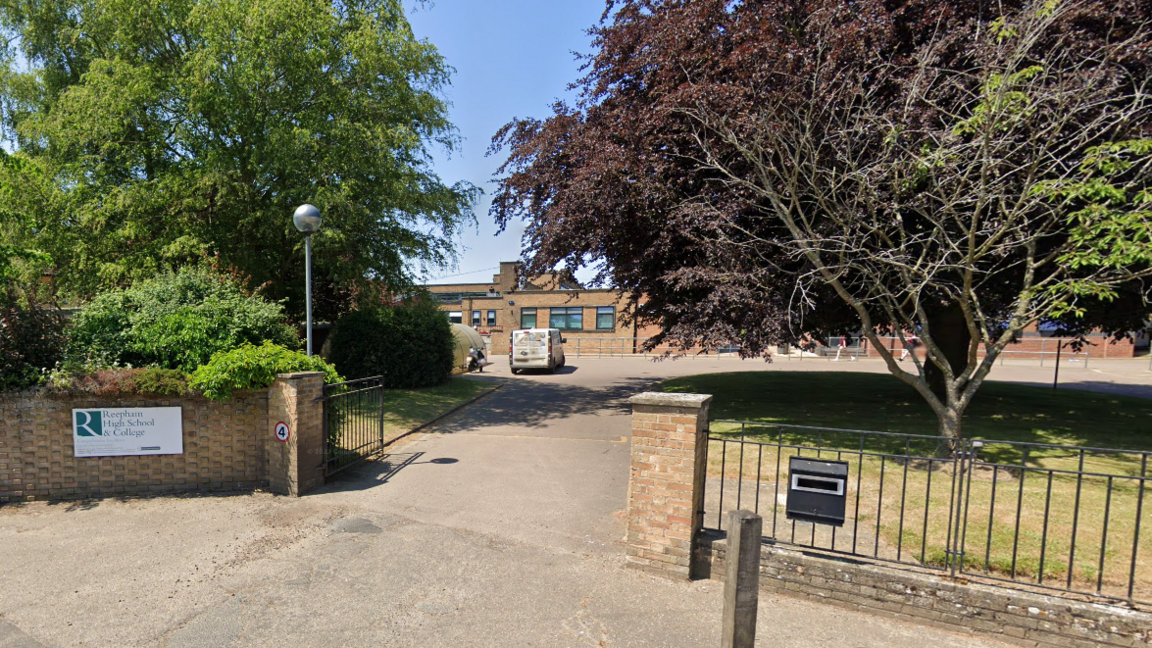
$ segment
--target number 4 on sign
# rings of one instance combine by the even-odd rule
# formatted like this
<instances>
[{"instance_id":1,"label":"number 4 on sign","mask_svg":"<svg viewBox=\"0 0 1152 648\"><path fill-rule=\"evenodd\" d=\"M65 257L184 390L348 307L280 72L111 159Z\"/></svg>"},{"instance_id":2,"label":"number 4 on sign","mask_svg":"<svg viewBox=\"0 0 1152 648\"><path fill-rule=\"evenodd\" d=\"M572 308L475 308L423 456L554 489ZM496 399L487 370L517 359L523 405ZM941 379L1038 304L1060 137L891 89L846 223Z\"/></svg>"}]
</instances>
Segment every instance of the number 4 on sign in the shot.
<instances>
[{"instance_id":1,"label":"number 4 on sign","mask_svg":"<svg viewBox=\"0 0 1152 648\"><path fill-rule=\"evenodd\" d=\"M275 427L275 435L278 441L283 442L287 442L290 437L290 431L288 425L283 422L278 422Z\"/></svg>"}]
</instances>

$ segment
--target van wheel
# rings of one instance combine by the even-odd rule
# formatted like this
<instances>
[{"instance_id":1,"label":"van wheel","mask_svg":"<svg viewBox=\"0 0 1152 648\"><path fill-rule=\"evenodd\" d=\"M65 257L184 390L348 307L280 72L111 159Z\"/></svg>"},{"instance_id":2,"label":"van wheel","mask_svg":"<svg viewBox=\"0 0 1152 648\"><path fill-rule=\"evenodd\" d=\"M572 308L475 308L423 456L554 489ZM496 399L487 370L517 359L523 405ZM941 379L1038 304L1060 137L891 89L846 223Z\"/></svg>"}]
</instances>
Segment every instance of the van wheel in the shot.
<instances>
[{"instance_id":1,"label":"van wheel","mask_svg":"<svg viewBox=\"0 0 1152 648\"><path fill-rule=\"evenodd\" d=\"M553 374L554 374L556 369L556 365L553 362L548 365L547 369L548 373Z\"/></svg>"}]
</instances>

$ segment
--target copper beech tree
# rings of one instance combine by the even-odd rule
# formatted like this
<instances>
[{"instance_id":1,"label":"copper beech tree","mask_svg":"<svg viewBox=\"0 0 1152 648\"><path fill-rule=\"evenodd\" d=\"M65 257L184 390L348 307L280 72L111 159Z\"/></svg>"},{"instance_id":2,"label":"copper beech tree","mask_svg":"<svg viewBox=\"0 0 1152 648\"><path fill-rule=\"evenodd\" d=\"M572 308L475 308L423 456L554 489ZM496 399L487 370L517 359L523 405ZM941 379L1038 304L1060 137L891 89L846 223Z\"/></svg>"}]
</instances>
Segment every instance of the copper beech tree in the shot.
<instances>
[{"instance_id":1,"label":"copper beech tree","mask_svg":"<svg viewBox=\"0 0 1152 648\"><path fill-rule=\"evenodd\" d=\"M497 133L492 151L508 151L491 211L498 223L526 219L525 247L534 270L594 263L601 280L645 299L634 315L665 324L661 339L686 346L739 342L747 355L764 355L770 345L807 335L862 331L894 374L917 390L937 414L941 436L960 437L962 415L1000 354L1027 326L1051 321L1073 335L1098 328L1115 333L1143 328L1152 246L1152 5L1142 0L1052 0L1042 3L965 0L637 0L608 3L572 107L559 102L547 120L515 120ZM900 365L878 338L885 333L923 340L925 356Z\"/></svg>"}]
</instances>

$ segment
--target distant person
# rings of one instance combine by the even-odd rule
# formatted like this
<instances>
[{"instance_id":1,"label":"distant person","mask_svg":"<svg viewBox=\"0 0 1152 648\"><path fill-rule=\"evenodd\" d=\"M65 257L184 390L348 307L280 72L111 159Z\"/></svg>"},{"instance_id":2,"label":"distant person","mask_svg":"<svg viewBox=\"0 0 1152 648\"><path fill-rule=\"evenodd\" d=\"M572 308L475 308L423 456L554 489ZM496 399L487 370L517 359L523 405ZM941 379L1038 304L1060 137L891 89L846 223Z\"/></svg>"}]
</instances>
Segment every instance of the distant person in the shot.
<instances>
[{"instance_id":1,"label":"distant person","mask_svg":"<svg viewBox=\"0 0 1152 648\"><path fill-rule=\"evenodd\" d=\"M920 341L918 337L914 335L910 335L905 339L905 343L902 349L902 353L899 359L901 362L910 355L910 349L913 350L919 345Z\"/></svg>"},{"instance_id":2,"label":"distant person","mask_svg":"<svg viewBox=\"0 0 1152 648\"><path fill-rule=\"evenodd\" d=\"M842 335L839 338L836 355L833 361L839 361L841 354L847 347L847 340L846 336Z\"/></svg>"}]
</instances>

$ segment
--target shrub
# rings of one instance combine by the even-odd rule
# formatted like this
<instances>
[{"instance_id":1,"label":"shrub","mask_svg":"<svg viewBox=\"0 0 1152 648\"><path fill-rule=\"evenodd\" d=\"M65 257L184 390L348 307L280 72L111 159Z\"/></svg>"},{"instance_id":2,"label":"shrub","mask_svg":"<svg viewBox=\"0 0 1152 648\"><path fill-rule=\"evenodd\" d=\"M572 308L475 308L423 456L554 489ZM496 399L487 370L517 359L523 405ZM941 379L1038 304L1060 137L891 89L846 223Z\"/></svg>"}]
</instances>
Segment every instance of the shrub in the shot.
<instances>
[{"instance_id":1,"label":"shrub","mask_svg":"<svg viewBox=\"0 0 1152 648\"><path fill-rule=\"evenodd\" d=\"M233 392L265 388L271 385L278 374L306 371L322 371L325 375L325 382L330 384L343 381L335 368L318 356L308 357L305 353L288 349L270 342L266 342L259 346L245 344L238 348L214 354L208 363L198 368L192 376L190 385L209 398L216 400L228 400Z\"/></svg>"},{"instance_id":2,"label":"shrub","mask_svg":"<svg viewBox=\"0 0 1152 648\"><path fill-rule=\"evenodd\" d=\"M330 359L340 372L351 379L381 375L387 388L407 388L440 385L449 380L454 360L454 342L448 317L429 301L421 300L403 306L356 311L340 319L332 334Z\"/></svg>"},{"instance_id":3,"label":"shrub","mask_svg":"<svg viewBox=\"0 0 1152 648\"><path fill-rule=\"evenodd\" d=\"M40 384L63 357L68 343L64 317L58 309L40 301L34 291L21 289L12 280L0 284L0 390L20 389Z\"/></svg>"},{"instance_id":4,"label":"shrub","mask_svg":"<svg viewBox=\"0 0 1152 648\"><path fill-rule=\"evenodd\" d=\"M119 368L98 370L74 377L64 376L57 379L52 386L57 389L106 397L128 394L142 394L168 396L184 396L192 393L188 380L189 376L182 371L156 368Z\"/></svg>"},{"instance_id":5,"label":"shrub","mask_svg":"<svg viewBox=\"0 0 1152 648\"><path fill-rule=\"evenodd\" d=\"M235 279L202 268L185 268L180 271L137 282L131 288L102 293L75 316L69 362L74 365L112 366L117 364L141 366L148 365L192 371L218 352L233 349L245 343L260 343L267 340L283 346L296 347L300 341L294 329L285 324L281 305L245 291Z\"/></svg>"}]
</instances>

